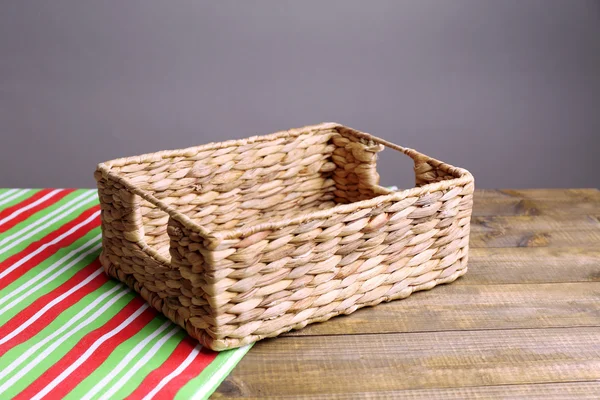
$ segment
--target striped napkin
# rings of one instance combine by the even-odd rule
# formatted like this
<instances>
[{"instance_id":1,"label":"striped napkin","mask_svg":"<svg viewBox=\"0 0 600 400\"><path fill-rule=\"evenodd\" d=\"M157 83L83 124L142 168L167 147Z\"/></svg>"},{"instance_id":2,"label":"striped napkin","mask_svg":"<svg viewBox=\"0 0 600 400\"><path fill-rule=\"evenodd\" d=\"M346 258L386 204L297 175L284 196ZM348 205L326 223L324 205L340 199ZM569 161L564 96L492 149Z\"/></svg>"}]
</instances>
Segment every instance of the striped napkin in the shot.
<instances>
[{"instance_id":1,"label":"striped napkin","mask_svg":"<svg viewBox=\"0 0 600 400\"><path fill-rule=\"evenodd\" d=\"M138 296L123 284L109 278L104 274L98 259L101 247L100 210L96 191L89 189L0 189L0 399L56 399L205 399L211 394L248 350L250 346L225 352L217 353L204 348L189 338L183 330L152 309Z\"/></svg>"}]
</instances>

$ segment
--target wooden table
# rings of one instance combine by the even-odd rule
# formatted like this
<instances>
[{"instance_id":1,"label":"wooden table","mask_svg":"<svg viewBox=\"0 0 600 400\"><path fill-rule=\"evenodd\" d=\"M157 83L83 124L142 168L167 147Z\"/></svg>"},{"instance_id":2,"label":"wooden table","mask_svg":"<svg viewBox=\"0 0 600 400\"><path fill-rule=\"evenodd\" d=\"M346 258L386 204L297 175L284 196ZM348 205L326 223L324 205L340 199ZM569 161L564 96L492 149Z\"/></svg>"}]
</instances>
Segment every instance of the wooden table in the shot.
<instances>
[{"instance_id":1,"label":"wooden table","mask_svg":"<svg viewBox=\"0 0 600 400\"><path fill-rule=\"evenodd\" d=\"M276 397L289 399L360 398L460 399L471 398L579 398L600 399L600 191L593 189L532 190L480 190L476 192L471 234L469 272L454 283L414 294L407 299L360 310L349 316L338 317L255 345L216 392L213 398L255 397Z\"/></svg>"}]
</instances>

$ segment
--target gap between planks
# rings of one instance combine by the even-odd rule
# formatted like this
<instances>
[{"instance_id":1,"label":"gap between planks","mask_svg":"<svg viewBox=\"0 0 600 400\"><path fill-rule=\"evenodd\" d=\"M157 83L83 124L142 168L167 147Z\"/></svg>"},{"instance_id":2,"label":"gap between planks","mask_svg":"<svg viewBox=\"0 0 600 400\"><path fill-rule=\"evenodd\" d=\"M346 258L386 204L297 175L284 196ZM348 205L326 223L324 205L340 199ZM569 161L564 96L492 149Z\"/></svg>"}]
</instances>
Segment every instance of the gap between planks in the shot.
<instances>
[{"instance_id":1,"label":"gap between planks","mask_svg":"<svg viewBox=\"0 0 600 400\"><path fill-rule=\"evenodd\" d=\"M408 334L446 333L473 332L479 332L483 331L490 332L499 331L503 332L535 330L550 329L548 328L555 329L590 328L600 328L600 323L596 324L590 325L564 326L540 327L525 327L503 328L493 328L471 329L456 329L434 330L421 330L402 332L374 332L352 333L348 333L338 334L334 333L312 334L304 334L300 335L288 334L283 334L277 337L295 338L320 337L325 337L352 336L387 335Z\"/></svg>"}]
</instances>

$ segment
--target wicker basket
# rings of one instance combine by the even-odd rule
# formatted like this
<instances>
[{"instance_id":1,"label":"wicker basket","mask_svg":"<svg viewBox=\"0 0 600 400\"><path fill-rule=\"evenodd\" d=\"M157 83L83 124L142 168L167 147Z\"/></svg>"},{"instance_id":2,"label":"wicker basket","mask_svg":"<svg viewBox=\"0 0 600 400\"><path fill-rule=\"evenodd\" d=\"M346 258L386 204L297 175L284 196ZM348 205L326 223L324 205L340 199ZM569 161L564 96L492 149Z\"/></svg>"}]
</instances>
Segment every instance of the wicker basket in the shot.
<instances>
[{"instance_id":1,"label":"wicker basket","mask_svg":"<svg viewBox=\"0 0 600 400\"><path fill-rule=\"evenodd\" d=\"M134 288L154 307L214 351L233 348L339 315L352 313L359 308L409 296L413 292L453 281L466 272L470 221L474 181L469 171L451 166L416 152L332 122L263 136L115 160L99 165L95 174L102 208L103 251L100 259L107 273ZM376 166L377 153L386 146L399 151L414 159L417 188L396 192L380 186Z\"/></svg>"}]
</instances>

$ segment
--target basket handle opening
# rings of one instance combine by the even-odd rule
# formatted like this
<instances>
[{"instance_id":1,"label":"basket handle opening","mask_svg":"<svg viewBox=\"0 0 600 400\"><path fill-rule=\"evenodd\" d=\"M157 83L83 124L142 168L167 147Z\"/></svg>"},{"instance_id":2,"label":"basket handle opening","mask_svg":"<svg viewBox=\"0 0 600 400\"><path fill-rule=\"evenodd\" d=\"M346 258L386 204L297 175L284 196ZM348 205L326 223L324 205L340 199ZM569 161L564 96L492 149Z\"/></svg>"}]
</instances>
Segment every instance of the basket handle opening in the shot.
<instances>
[{"instance_id":1,"label":"basket handle opening","mask_svg":"<svg viewBox=\"0 0 600 400\"><path fill-rule=\"evenodd\" d=\"M135 239L140 247L157 261L164 264L170 264L171 258L169 251L169 245L170 241L167 230L169 215L153 204L135 194L131 194L133 210L132 208L133 220L137 234Z\"/></svg>"},{"instance_id":2,"label":"basket handle opening","mask_svg":"<svg viewBox=\"0 0 600 400\"><path fill-rule=\"evenodd\" d=\"M367 133L361 132L345 127L337 127L338 131L342 134L349 135L359 138L362 143L374 143L397 151L403 153L413 159L415 176L415 183L417 187L442 181L470 175L468 171L450 165L428 156L413 149L401 146L380 138L375 137ZM378 190L385 189L380 186L376 185L374 186ZM373 165L376 169L376 158L373 158ZM378 177L375 170L374 176Z\"/></svg>"}]
</instances>

